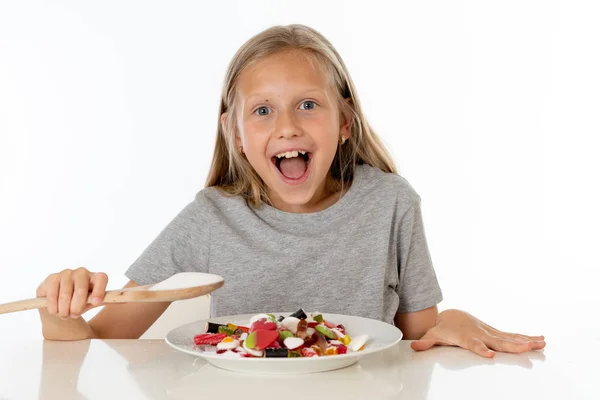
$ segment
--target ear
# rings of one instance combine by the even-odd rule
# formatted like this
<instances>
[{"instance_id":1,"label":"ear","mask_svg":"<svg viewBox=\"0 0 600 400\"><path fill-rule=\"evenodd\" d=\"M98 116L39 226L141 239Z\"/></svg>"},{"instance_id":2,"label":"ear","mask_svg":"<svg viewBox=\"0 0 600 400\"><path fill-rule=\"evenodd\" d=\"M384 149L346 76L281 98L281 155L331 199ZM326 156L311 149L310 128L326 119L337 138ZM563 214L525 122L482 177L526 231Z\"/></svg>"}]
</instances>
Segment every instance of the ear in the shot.
<instances>
[{"instance_id":1,"label":"ear","mask_svg":"<svg viewBox=\"0 0 600 400\"><path fill-rule=\"evenodd\" d=\"M221 128L223 132L226 132L227 128L227 123L226 125L227 117L228 113L226 112L224 113L222 113L220 117Z\"/></svg>"},{"instance_id":2,"label":"ear","mask_svg":"<svg viewBox=\"0 0 600 400\"><path fill-rule=\"evenodd\" d=\"M227 121L228 113L226 112L221 114L220 120L222 131L226 134L229 129L229 125L228 127ZM239 149L242 145L241 140L238 134L236 132L235 141L235 145L236 149Z\"/></svg>"},{"instance_id":3,"label":"ear","mask_svg":"<svg viewBox=\"0 0 600 400\"><path fill-rule=\"evenodd\" d=\"M343 101L348 104L343 104L340 115L340 136L344 136L348 140L350 137L353 119L352 113L350 111L352 100L351 98L347 98Z\"/></svg>"}]
</instances>

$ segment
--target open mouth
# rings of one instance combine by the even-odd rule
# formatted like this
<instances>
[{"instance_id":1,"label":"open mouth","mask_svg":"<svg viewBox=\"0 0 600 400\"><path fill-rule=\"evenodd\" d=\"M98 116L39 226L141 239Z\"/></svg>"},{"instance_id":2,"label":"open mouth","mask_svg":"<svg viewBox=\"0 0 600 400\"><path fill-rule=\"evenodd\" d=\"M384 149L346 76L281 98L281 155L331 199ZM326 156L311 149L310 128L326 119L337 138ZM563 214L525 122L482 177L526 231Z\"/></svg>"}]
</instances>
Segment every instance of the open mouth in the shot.
<instances>
[{"instance_id":1,"label":"open mouth","mask_svg":"<svg viewBox=\"0 0 600 400\"><path fill-rule=\"evenodd\" d=\"M289 180L299 180L306 174L312 158L312 154L310 152L302 151L292 151L279 154L271 158L271 161L279 171L281 175Z\"/></svg>"}]
</instances>

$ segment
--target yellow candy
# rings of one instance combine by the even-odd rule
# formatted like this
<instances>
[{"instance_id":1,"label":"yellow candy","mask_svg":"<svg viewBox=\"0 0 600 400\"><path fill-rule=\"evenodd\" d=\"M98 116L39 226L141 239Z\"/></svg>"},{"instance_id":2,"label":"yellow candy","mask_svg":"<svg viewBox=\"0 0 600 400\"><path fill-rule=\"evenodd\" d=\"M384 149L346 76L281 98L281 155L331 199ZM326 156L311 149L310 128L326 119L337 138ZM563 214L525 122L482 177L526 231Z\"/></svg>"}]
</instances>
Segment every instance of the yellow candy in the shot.
<instances>
[{"instance_id":1,"label":"yellow candy","mask_svg":"<svg viewBox=\"0 0 600 400\"><path fill-rule=\"evenodd\" d=\"M311 348L316 352L318 356L322 356L322 352L321 348L316 345L312 345Z\"/></svg>"},{"instance_id":2,"label":"yellow candy","mask_svg":"<svg viewBox=\"0 0 600 400\"><path fill-rule=\"evenodd\" d=\"M227 325L231 330L235 332L236 331L238 327L236 325L229 323Z\"/></svg>"},{"instance_id":3,"label":"yellow candy","mask_svg":"<svg viewBox=\"0 0 600 400\"><path fill-rule=\"evenodd\" d=\"M348 344L352 341L351 337L347 334L341 338L340 337L340 341L345 345L348 346Z\"/></svg>"},{"instance_id":4,"label":"yellow candy","mask_svg":"<svg viewBox=\"0 0 600 400\"><path fill-rule=\"evenodd\" d=\"M222 341L223 343L227 343L235 341L234 340L234 338L230 337L225 337Z\"/></svg>"},{"instance_id":5,"label":"yellow candy","mask_svg":"<svg viewBox=\"0 0 600 400\"><path fill-rule=\"evenodd\" d=\"M326 349L325 354L325 355L329 356L330 355L337 355L338 353L337 348L335 347L330 347Z\"/></svg>"}]
</instances>

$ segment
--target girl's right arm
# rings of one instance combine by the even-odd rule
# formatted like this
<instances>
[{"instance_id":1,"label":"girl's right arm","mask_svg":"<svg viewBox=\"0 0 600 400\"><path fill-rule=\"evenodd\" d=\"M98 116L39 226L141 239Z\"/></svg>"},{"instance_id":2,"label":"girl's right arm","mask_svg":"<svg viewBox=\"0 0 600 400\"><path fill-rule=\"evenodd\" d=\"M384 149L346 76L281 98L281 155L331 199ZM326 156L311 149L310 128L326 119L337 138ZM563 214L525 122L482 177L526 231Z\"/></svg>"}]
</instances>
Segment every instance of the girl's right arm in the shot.
<instances>
[{"instance_id":1,"label":"girl's right arm","mask_svg":"<svg viewBox=\"0 0 600 400\"><path fill-rule=\"evenodd\" d=\"M93 273L84 268L74 270L68 269L56 274L51 274L41 283L36 292L36 296L40 297L45 296L48 302L47 307L39 309L42 326L43 337L48 340L80 340L93 338L110 339L137 339L156 321L169 306L170 302L154 303L129 303L105 305L101 311L87 323L80 315L93 308L102 305L101 302L95 302L91 305L87 304L87 298L90 292L93 298L103 299L108 279L105 273ZM129 281L124 287L131 287L138 286L134 281Z\"/></svg>"}]
</instances>

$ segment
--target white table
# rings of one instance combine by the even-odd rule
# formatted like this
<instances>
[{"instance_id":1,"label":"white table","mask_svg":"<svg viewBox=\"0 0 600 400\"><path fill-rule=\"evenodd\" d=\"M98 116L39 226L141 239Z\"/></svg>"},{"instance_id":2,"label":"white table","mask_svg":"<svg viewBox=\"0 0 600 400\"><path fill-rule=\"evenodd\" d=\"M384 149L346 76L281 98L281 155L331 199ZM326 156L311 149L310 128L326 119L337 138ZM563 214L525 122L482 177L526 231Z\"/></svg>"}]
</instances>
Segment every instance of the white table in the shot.
<instances>
[{"instance_id":1,"label":"white table","mask_svg":"<svg viewBox=\"0 0 600 400\"><path fill-rule=\"evenodd\" d=\"M550 342L544 351L518 355L498 354L494 360L484 359L459 348L440 347L421 353L412 352L407 341L386 352L366 357L357 364L340 370L316 374L273 377L238 373L218 369L193 356L173 349L161 340L97 340L73 342L23 341L8 340L0 343L0 399L226 399L416 399L600 399L600 339L594 338L584 346L585 340Z\"/></svg>"}]
</instances>

